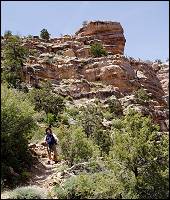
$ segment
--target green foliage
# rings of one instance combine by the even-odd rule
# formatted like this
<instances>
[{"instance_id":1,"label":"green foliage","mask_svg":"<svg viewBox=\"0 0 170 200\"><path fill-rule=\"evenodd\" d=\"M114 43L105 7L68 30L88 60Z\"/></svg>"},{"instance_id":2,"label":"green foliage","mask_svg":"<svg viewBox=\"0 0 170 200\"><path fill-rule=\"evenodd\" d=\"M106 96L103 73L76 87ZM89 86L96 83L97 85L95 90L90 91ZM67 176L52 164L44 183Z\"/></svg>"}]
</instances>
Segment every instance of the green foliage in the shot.
<instances>
[{"instance_id":1,"label":"green foliage","mask_svg":"<svg viewBox=\"0 0 170 200\"><path fill-rule=\"evenodd\" d=\"M45 128L43 127L35 127L37 128L33 131L32 132L31 136L32 134L32 136L33 137L29 138L29 141L33 143L38 143L40 141L44 139L45 133Z\"/></svg>"},{"instance_id":2,"label":"green foliage","mask_svg":"<svg viewBox=\"0 0 170 200\"><path fill-rule=\"evenodd\" d=\"M74 119L76 119L79 113L79 112L78 108L72 106L71 108L70 106L66 108L65 112L69 114L68 115Z\"/></svg>"},{"instance_id":3,"label":"green foliage","mask_svg":"<svg viewBox=\"0 0 170 200\"><path fill-rule=\"evenodd\" d=\"M58 119L59 123L66 125L69 125L69 115L65 112L63 113L58 115Z\"/></svg>"},{"instance_id":4,"label":"green foliage","mask_svg":"<svg viewBox=\"0 0 170 200\"><path fill-rule=\"evenodd\" d=\"M159 63L157 64L162 64L162 63L161 59L156 59L155 62Z\"/></svg>"},{"instance_id":5,"label":"green foliage","mask_svg":"<svg viewBox=\"0 0 170 200\"><path fill-rule=\"evenodd\" d=\"M45 122L48 124L54 125L56 121L56 116L55 115L51 113L47 113L44 119L44 123Z\"/></svg>"},{"instance_id":6,"label":"green foliage","mask_svg":"<svg viewBox=\"0 0 170 200\"><path fill-rule=\"evenodd\" d=\"M116 97L112 96L107 100L107 102L109 106L110 111L113 115L114 116L121 116L123 114L123 110L120 102Z\"/></svg>"},{"instance_id":7,"label":"green foliage","mask_svg":"<svg viewBox=\"0 0 170 200\"><path fill-rule=\"evenodd\" d=\"M93 140L99 147L101 152L101 157L104 153L108 154L110 147L112 143L111 137L109 131L105 130L106 129L103 125L103 123L102 123L104 118L100 103L98 101L98 104L92 104L88 105L85 107L81 107L80 111L79 122L83 128L86 134L87 138L89 138Z\"/></svg>"},{"instance_id":8,"label":"green foliage","mask_svg":"<svg viewBox=\"0 0 170 200\"><path fill-rule=\"evenodd\" d=\"M26 36L30 39L33 39L33 35L28 34L30 35Z\"/></svg>"},{"instance_id":9,"label":"green foliage","mask_svg":"<svg viewBox=\"0 0 170 200\"><path fill-rule=\"evenodd\" d=\"M107 51L103 48L102 44L98 43L94 43L96 44L91 45L91 49L90 49L93 56L96 57L107 56Z\"/></svg>"},{"instance_id":10,"label":"green foliage","mask_svg":"<svg viewBox=\"0 0 170 200\"><path fill-rule=\"evenodd\" d=\"M7 82L11 86L15 88L18 88L20 85L22 81L22 72L23 64L26 59L28 55L28 50L24 47L20 44L22 44L21 40L19 36L12 36L8 38L7 38L4 44L3 51L3 63L2 80Z\"/></svg>"},{"instance_id":11,"label":"green foliage","mask_svg":"<svg viewBox=\"0 0 170 200\"><path fill-rule=\"evenodd\" d=\"M120 188L119 184L115 179L113 175L113 174L101 172L100 173L88 174L82 174L75 177L70 178L64 183L63 187L59 187L55 188L55 192L56 192L59 199L106 199L110 198L111 199L115 199L120 198Z\"/></svg>"},{"instance_id":12,"label":"green foliage","mask_svg":"<svg viewBox=\"0 0 170 200\"><path fill-rule=\"evenodd\" d=\"M12 36L12 31L8 30L6 32L5 30L4 37L5 39L6 37L6 39Z\"/></svg>"},{"instance_id":13,"label":"green foliage","mask_svg":"<svg viewBox=\"0 0 170 200\"><path fill-rule=\"evenodd\" d=\"M101 129L103 127L102 123L104 116L103 118L103 114L99 106L98 106L94 104L88 104L90 105L82 106L80 109L79 121L82 126L83 127L85 132L87 136L88 137L92 136L95 131Z\"/></svg>"},{"instance_id":14,"label":"green foliage","mask_svg":"<svg viewBox=\"0 0 170 200\"><path fill-rule=\"evenodd\" d=\"M10 174L9 175L8 167L13 167L14 171L18 173L22 172L23 168L30 165L31 158L28 151L28 138L32 130L36 126L34 116L35 113L34 108L23 93L15 91L11 89L6 89L8 88L2 84L1 93L1 146L2 144L1 153L1 161L3 165L2 175L2 179L7 179L12 182Z\"/></svg>"},{"instance_id":15,"label":"green foliage","mask_svg":"<svg viewBox=\"0 0 170 200\"><path fill-rule=\"evenodd\" d=\"M30 97L32 102L33 102L35 106L35 110L40 111L44 110L47 113L45 114L49 113L54 114L56 116L61 112L62 112L65 106L64 102L64 98L51 92L51 91L45 88L41 89L34 89L30 92L29 97Z\"/></svg>"},{"instance_id":16,"label":"green foliage","mask_svg":"<svg viewBox=\"0 0 170 200\"><path fill-rule=\"evenodd\" d=\"M48 33L47 29L42 29L40 33L40 36L42 39L49 40L50 36L49 31Z\"/></svg>"},{"instance_id":17,"label":"green foliage","mask_svg":"<svg viewBox=\"0 0 170 200\"><path fill-rule=\"evenodd\" d=\"M108 111L107 111L103 113L105 119L109 121L113 119L113 114Z\"/></svg>"},{"instance_id":18,"label":"green foliage","mask_svg":"<svg viewBox=\"0 0 170 200\"><path fill-rule=\"evenodd\" d=\"M127 114L122 121L121 126L113 129L113 136L114 144L110 153L111 163L114 172L117 176L124 186L124 198L130 198L128 194L134 195L140 199L147 199L168 198L169 185L168 180L168 138L166 134L161 134L158 132L159 128L157 125L152 124L150 117L143 117L138 113L132 110Z\"/></svg>"},{"instance_id":19,"label":"green foliage","mask_svg":"<svg viewBox=\"0 0 170 200\"><path fill-rule=\"evenodd\" d=\"M142 103L146 103L150 98L147 92L142 88L136 91L135 92L135 97L137 101L137 102Z\"/></svg>"},{"instance_id":20,"label":"green foliage","mask_svg":"<svg viewBox=\"0 0 170 200\"><path fill-rule=\"evenodd\" d=\"M61 150L62 148L62 153L65 159L68 160L70 165L72 165L79 162L86 161L95 156L98 155L98 149L94 143L90 139L86 138L86 137L83 131L80 127L72 126L68 127L61 125L56 131L60 142Z\"/></svg>"},{"instance_id":21,"label":"green foliage","mask_svg":"<svg viewBox=\"0 0 170 200\"><path fill-rule=\"evenodd\" d=\"M10 199L46 199L47 197L44 190L38 187L32 186L26 186L28 187L23 187L17 188L10 193L9 196Z\"/></svg>"},{"instance_id":22,"label":"green foliage","mask_svg":"<svg viewBox=\"0 0 170 200\"><path fill-rule=\"evenodd\" d=\"M69 96L65 97L66 102L67 101L69 101L73 102L73 98L70 96Z\"/></svg>"}]
</instances>

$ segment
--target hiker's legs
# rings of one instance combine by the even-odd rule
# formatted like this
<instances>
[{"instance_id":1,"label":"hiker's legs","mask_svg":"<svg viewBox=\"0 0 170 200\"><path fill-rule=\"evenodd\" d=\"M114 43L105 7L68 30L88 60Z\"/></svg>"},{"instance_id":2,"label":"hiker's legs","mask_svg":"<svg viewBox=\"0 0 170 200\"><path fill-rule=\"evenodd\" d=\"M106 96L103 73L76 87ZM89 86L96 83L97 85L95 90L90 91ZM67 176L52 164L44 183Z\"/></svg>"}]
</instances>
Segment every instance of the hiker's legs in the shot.
<instances>
[{"instance_id":1,"label":"hiker's legs","mask_svg":"<svg viewBox=\"0 0 170 200\"><path fill-rule=\"evenodd\" d=\"M48 156L49 160L51 160L51 150L48 146L47 148Z\"/></svg>"},{"instance_id":2,"label":"hiker's legs","mask_svg":"<svg viewBox=\"0 0 170 200\"><path fill-rule=\"evenodd\" d=\"M54 161L58 161L58 155L56 147L56 145L54 145L53 144L52 149L54 153Z\"/></svg>"}]
</instances>

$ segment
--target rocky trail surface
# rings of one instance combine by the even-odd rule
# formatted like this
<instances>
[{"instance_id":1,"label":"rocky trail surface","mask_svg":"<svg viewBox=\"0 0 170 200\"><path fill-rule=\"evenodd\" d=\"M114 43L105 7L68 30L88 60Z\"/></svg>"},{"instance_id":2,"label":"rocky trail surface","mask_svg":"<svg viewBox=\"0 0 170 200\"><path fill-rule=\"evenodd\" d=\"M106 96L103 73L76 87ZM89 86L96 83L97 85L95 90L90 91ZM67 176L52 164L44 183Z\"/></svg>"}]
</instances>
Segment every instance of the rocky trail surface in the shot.
<instances>
[{"instance_id":1,"label":"rocky trail surface","mask_svg":"<svg viewBox=\"0 0 170 200\"><path fill-rule=\"evenodd\" d=\"M33 186L37 186L43 189L47 196L51 198L55 198L57 197L53 194L52 193L52 189L55 185L59 185L62 181L61 172L59 172L64 164L65 164L65 161L61 161L57 163L56 163L53 161L50 162L50 164L48 164L49 158L48 160L46 147L42 144L30 144L29 147L34 157L34 163L31 170L31 177L28 183L29 185Z\"/></svg>"}]
</instances>

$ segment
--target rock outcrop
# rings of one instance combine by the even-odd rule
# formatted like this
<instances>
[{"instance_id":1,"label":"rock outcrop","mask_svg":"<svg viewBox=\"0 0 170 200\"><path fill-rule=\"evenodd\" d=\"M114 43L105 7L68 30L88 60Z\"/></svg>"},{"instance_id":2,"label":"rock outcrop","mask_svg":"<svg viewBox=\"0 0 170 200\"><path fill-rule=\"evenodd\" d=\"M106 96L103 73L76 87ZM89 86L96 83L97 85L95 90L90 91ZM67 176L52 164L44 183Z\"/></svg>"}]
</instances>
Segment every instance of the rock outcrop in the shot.
<instances>
[{"instance_id":1,"label":"rock outcrop","mask_svg":"<svg viewBox=\"0 0 170 200\"><path fill-rule=\"evenodd\" d=\"M98 21L94 22L91 22L83 27L73 36L66 36L51 39L47 42L39 38L22 38L23 46L27 46L34 54L29 56L23 68L23 79L29 88L33 86L40 86L42 81L50 81L54 88L54 92L63 96L71 96L75 102L85 98L88 101L94 98L98 98L104 100L113 95L120 99L124 99L122 104L125 112L128 106L133 107L145 115L151 115L155 122L159 123L163 130L168 130L168 113L169 95L168 91L169 87L169 62L160 64L151 62L145 62L139 59L137 60L131 57L127 57L123 55L126 41L123 34L123 29L119 22L105 22ZM150 94L152 100L148 101L148 105L141 105L128 98L133 96L134 92L141 88L142 88ZM106 56L94 58L90 50L90 45L97 42L102 43L105 49L111 53ZM3 37L1 42L3 43Z\"/></svg>"},{"instance_id":2,"label":"rock outcrop","mask_svg":"<svg viewBox=\"0 0 170 200\"><path fill-rule=\"evenodd\" d=\"M100 41L104 44L104 46L108 51L113 53L114 54L123 54L124 52L124 48L126 40L123 34L123 29L120 23L116 22L106 21L96 21L88 23L85 27L80 28L80 30L76 32L76 35L82 39L82 38L84 39L84 43L88 43L89 38L90 40L94 39Z\"/></svg>"}]
</instances>

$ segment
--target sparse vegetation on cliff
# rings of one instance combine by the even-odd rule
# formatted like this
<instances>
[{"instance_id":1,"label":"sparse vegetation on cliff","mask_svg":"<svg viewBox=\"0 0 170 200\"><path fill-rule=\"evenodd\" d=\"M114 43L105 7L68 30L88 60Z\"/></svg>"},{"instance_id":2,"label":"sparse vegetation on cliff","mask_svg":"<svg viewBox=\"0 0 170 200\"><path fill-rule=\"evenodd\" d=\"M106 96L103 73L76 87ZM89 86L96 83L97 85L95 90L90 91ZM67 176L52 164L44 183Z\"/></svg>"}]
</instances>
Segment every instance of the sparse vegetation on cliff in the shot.
<instances>
[{"instance_id":1,"label":"sparse vegetation on cliff","mask_svg":"<svg viewBox=\"0 0 170 200\"><path fill-rule=\"evenodd\" d=\"M40 36L42 39L49 40L50 36L50 35L47 29L42 29L40 33Z\"/></svg>"},{"instance_id":2,"label":"sparse vegetation on cliff","mask_svg":"<svg viewBox=\"0 0 170 200\"><path fill-rule=\"evenodd\" d=\"M90 49L93 56L96 57L107 56L108 53L107 52L103 47L102 44L98 43L94 43L96 44L91 45L91 49Z\"/></svg>"}]
</instances>

